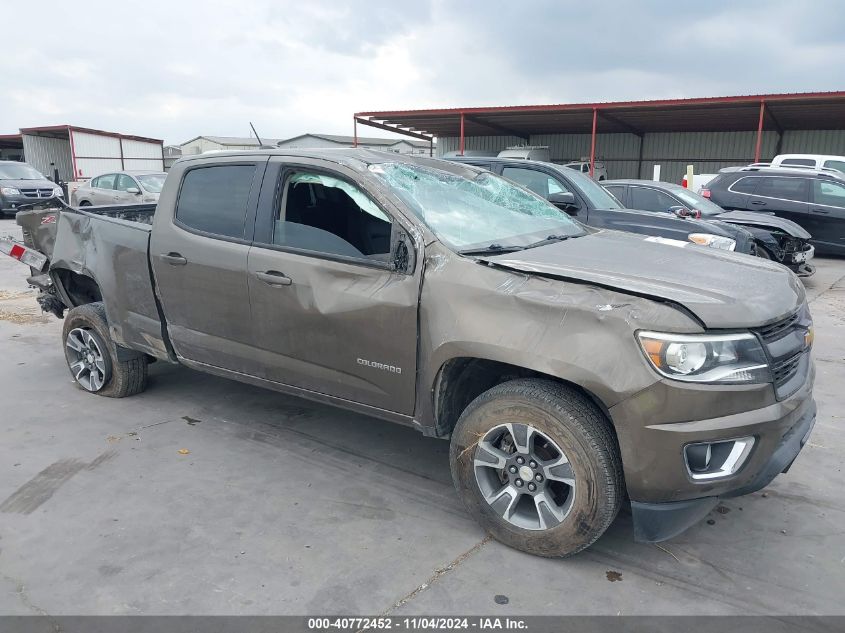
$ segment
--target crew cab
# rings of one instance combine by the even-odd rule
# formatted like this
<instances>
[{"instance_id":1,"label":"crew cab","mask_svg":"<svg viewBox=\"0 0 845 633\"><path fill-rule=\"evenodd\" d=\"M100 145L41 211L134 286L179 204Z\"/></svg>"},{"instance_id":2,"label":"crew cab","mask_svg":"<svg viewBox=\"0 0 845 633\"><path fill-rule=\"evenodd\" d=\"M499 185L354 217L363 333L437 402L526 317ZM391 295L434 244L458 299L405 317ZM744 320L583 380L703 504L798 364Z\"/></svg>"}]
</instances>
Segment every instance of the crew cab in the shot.
<instances>
[{"instance_id":1,"label":"crew cab","mask_svg":"<svg viewBox=\"0 0 845 633\"><path fill-rule=\"evenodd\" d=\"M687 217L672 216L647 210L625 208L618 200L588 175L568 167L546 162L493 158L473 157L453 158L448 160L481 167L520 184L548 200L563 212L567 213L580 222L592 227L618 230L673 240L680 246L695 244L747 254L756 254L753 236L742 228L718 221L698 220L691 216Z\"/></svg>"},{"instance_id":2,"label":"crew cab","mask_svg":"<svg viewBox=\"0 0 845 633\"><path fill-rule=\"evenodd\" d=\"M535 194L495 174L466 164L359 149L227 152L183 158L170 171L157 206L30 209L17 214L26 240L2 247L32 267L30 282L42 288L41 305L64 318L62 347L77 387L101 396L125 397L146 389L149 361L167 362L358 411L449 440L453 481L468 511L497 539L520 550L544 556L568 556L589 546L607 529L622 504L630 498L636 539L652 542L674 536L704 516L723 497L758 491L791 464L810 435L817 410L813 399L812 324L802 284L791 271L774 263L718 249L680 248L638 235L588 228Z\"/></svg>"}]
</instances>

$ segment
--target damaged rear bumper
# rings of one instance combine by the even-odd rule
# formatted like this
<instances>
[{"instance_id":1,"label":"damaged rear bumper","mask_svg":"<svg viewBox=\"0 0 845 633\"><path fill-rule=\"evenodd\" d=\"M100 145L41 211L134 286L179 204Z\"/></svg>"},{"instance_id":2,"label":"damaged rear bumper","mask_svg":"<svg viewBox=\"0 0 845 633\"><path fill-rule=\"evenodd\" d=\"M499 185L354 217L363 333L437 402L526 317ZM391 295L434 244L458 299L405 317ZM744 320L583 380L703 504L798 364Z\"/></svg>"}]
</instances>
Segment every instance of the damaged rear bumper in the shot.
<instances>
[{"instance_id":1,"label":"damaged rear bumper","mask_svg":"<svg viewBox=\"0 0 845 633\"><path fill-rule=\"evenodd\" d=\"M758 467L755 473L736 488L725 490L718 495L665 503L652 503L632 501L632 511L635 540L639 542L659 542L673 537L681 533L705 517L718 503L720 499L739 496L755 492L765 487L780 473L787 472L795 459L808 440L816 420L816 403L811 400L810 405L799 419L782 437L768 460Z\"/></svg>"}]
</instances>

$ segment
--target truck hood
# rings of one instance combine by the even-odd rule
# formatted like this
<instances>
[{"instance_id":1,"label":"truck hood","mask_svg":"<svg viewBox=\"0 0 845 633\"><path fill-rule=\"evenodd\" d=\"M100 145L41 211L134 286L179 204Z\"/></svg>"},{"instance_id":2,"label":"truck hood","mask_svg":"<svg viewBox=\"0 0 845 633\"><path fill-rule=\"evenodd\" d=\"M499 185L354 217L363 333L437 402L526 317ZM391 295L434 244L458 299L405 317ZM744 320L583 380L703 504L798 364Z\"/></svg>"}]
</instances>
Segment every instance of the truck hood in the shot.
<instances>
[{"instance_id":1,"label":"truck hood","mask_svg":"<svg viewBox=\"0 0 845 633\"><path fill-rule=\"evenodd\" d=\"M593 234L522 251L480 258L485 261L514 270L567 280L589 283L680 304L695 315L709 328L742 328L755 327L779 320L789 315L803 303L805 294L802 284L790 270L778 264L749 256L677 242L610 231L600 231Z\"/></svg>"},{"instance_id":2,"label":"truck hood","mask_svg":"<svg viewBox=\"0 0 845 633\"><path fill-rule=\"evenodd\" d=\"M778 229L793 237L810 240L811 236L806 230L796 223L790 220L778 217L772 214L759 212L737 211L730 211L710 217L733 224L773 228Z\"/></svg>"}]
</instances>

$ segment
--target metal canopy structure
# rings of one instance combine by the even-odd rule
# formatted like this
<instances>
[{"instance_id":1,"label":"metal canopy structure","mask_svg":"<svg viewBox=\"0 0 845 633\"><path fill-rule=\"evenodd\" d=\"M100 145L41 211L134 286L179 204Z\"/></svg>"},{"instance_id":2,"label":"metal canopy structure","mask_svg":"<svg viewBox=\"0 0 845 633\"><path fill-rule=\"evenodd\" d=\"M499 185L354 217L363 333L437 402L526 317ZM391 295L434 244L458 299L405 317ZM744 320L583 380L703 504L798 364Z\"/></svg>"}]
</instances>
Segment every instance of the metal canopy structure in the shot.
<instances>
[{"instance_id":1,"label":"metal canopy structure","mask_svg":"<svg viewBox=\"0 0 845 633\"><path fill-rule=\"evenodd\" d=\"M592 133L591 174L595 161L595 137L597 133L631 133L640 137L649 132L716 132L757 131L755 161L759 161L763 130L773 130L782 135L785 130L820 129L845 129L845 91L829 92L754 95L664 100L567 104L361 112L354 114L356 136L358 123L428 140L438 137L460 137L460 152L463 152L465 136L510 135L528 140L531 134L553 134Z\"/></svg>"}]
</instances>

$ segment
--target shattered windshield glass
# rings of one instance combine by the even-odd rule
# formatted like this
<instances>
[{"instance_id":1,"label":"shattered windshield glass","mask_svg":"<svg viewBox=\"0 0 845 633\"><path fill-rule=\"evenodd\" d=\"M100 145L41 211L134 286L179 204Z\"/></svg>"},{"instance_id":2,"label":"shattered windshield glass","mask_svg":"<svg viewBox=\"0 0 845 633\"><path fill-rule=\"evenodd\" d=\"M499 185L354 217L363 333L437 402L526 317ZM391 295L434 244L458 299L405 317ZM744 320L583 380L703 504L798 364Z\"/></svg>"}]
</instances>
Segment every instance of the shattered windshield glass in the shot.
<instances>
[{"instance_id":1,"label":"shattered windshield glass","mask_svg":"<svg viewBox=\"0 0 845 633\"><path fill-rule=\"evenodd\" d=\"M545 200L491 173L481 172L473 180L448 172L416 165L396 163L370 165L370 171L379 176L443 242L458 251L489 248L500 249L527 247L550 236L574 237L586 234L583 227Z\"/></svg>"}]
</instances>

